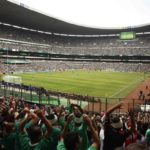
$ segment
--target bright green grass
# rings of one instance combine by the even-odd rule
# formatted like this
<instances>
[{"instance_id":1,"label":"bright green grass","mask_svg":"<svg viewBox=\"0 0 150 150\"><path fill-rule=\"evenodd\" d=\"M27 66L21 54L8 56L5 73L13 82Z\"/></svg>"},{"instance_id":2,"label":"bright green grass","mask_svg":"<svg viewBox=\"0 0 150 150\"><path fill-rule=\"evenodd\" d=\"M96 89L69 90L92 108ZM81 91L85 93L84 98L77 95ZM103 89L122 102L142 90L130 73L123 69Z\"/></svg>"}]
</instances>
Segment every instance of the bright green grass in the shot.
<instances>
[{"instance_id":1,"label":"bright green grass","mask_svg":"<svg viewBox=\"0 0 150 150\"><path fill-rule=\"evenodd\" d=\"M134 73L116 72L96 71L84 71L78 70L74 71L57 72L37 73L32 73L14 74L22 77L22 80L24 84L41 87L48 89L64 92L73 93L84 95L88 95L98 97L105 97L114 98L118 97L122 98L124 97L139 84L140 84L140 82L144 80L144 76L143 73Z\"/></svg>"}]
</instances>

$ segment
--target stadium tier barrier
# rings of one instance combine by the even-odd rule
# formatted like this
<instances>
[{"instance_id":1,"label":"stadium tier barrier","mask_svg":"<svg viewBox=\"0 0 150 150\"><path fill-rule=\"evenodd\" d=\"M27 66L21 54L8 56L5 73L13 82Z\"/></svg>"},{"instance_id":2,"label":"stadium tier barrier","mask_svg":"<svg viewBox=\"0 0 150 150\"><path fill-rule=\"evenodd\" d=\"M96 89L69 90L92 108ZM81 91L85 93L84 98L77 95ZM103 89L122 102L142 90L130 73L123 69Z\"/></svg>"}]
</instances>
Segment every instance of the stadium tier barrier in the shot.
<instances>
[{"instance_id":1,"label":"stadium tier barrier","mask_svg":"<svg viewBox=\"0 0 150 150\"><path fill-rule=\"evenodd\" d=\"M118 103L121 101L126 102L124 106L123 104L124 107L118 109L116 112L125 112L131 110L129 109L134 109L138 111L140 110L140 105L143 104L142 107L143 110L146 111L146 107L144 107L148 104L148 100L142 101L143 100L139 101L138 99L131 99L126 101L126 99L122 98L118 98L96 97L86 96L74 94L64 93L56 91L52 91L46 90L42 87L35 87L22 84L9 83L7 82L2 81L1 83L0 81L0 96L6 96L4 97L14 96L27 102L31 103L35 103L41 105L51 105L56 106L63 105L66 107L67 107L71 104L69 103L74 103L79 105L83 108L88 111L95 112L105 112L111 107L117 103Z\"/></svg>"}]
</instances>

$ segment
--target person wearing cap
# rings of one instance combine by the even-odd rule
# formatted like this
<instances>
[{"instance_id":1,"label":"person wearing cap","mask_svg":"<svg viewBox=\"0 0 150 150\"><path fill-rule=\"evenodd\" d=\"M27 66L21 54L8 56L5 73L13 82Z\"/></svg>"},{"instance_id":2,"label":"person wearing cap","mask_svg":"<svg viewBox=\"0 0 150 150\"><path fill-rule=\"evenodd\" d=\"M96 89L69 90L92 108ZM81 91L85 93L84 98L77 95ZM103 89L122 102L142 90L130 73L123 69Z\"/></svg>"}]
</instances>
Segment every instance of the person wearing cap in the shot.
<instances>
[{"instance_id":1,"label":"person wearing cap","mask_svg":"<svg viewBox=\"0 0 150 150\"><path fill-rule=\"evenodd\" d=\"M104 141L103 150L113 150L119 147L122 148L124 143L126 139L131 133L131 131L127 131L123 130L123 125L119 117L115 117L110 120L110 113L111 113L116 109L120 108L122 104L123 103L118 103L120 104L117 104L107 111L105 115L104 132ZM132 113L131 112L132 116L132 125L131 129L134 130L134 126L133 119L134 118Z\"/></svg>"}]
</instances>

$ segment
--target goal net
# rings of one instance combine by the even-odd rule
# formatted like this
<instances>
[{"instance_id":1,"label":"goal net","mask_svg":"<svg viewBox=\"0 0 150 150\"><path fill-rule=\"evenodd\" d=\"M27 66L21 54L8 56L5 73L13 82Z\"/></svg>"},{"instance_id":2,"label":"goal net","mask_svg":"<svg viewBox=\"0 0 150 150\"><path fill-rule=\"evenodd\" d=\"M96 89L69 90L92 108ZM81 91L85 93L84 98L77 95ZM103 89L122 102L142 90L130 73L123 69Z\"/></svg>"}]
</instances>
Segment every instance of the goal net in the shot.
<instances>
[{"instance_id":1,"label":"goal net","mask_svg":"<svg viewBox=\"0 0 150 150\"><path fill-rule=\"evenodd\" d=\"M3 77L3 81L11 83L20 84L22 83L22 78L17 76L14 76L6 75L4 76Z\"/></svg>"}]
</instances>

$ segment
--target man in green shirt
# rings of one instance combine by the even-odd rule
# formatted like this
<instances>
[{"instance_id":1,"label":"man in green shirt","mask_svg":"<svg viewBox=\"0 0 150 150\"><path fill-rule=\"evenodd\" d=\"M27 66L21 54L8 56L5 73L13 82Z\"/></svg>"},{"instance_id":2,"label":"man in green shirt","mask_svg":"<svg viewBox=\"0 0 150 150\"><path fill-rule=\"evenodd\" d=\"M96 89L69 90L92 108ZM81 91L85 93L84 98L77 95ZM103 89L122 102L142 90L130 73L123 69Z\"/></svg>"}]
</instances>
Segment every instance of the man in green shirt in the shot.
<instances>
[{"instance_id":1,"label":"man in green shirt","mask_svg":"<svg viewBox=\"0 0 150 150\"><path fill-rule=\"evenodd\" d=\"M21 150L39 150L50 149L49 144L51 141L52 126L49 120L47 120L45 116L44 116L40 110L38 110L37 109L36 114L32 113L27 109L25 109L26 113L28 113L28 117L26 118L21 122L19 127L20 131L20 136L19 134L21 146ZM47 132L43 135L42 136L42 131L40 126L37 126L37 121L38 123L39 119L44 123L47 129ZM28 128L28 132L25 132L25 126L31 119L32 121L32 125Z\"/></svg>"},{"instance_id":2,"label":"man in green shirt","mask_svg":"<svg viewBox=\"0 0 150 150\"><path fill-rule=\"evenodd\" d=\"M145 138L146 138L147 146L150 147L150 124L148 128L146 131Z\"/></svg>"},{"instance_id":3,"label":"man in green shirt","mask_svg":"<svg viewBox=\"0 0 150 150\"><path fill-rule=\"evenodd\" d=\"M67 133L69 123L70 123L73 118L73 117L72 113L68 118L63 131L61 137L61 139L57 146L57 150L79 150L80 145L81 143L81 139L79 133L75 132L71 132ZM100 142L99 141L98 134L94 128L92 124L92 121L91 120L87 115L83 114L83 119L85 123L86 123L89 128L90 129L93 140L93 141L92 145L88 148L86 149L89 150L97 150L99 147Z\"/></svg>"}]
</instances>

